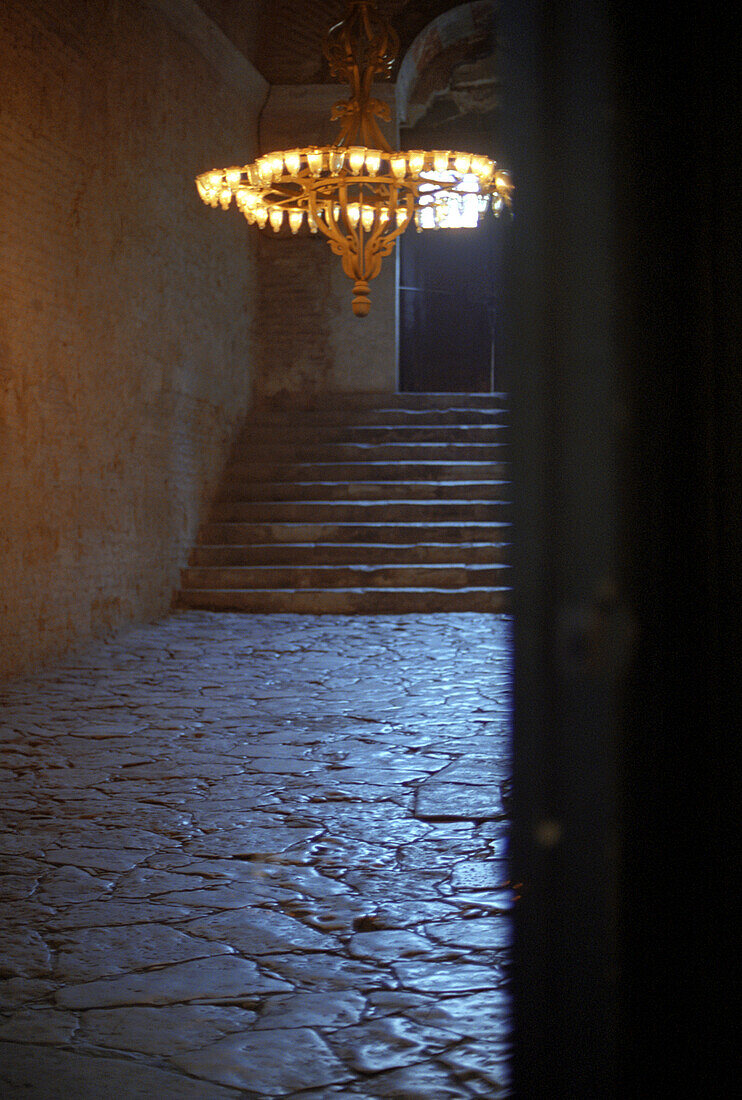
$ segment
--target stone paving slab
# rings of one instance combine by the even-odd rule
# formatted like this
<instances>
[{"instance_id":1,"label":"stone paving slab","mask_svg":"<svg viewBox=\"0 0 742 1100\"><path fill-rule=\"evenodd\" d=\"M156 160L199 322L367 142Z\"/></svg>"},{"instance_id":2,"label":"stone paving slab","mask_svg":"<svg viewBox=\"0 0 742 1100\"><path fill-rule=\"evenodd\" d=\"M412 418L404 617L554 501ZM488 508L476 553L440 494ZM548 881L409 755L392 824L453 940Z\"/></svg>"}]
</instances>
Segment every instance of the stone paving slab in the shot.
<instances>
[{"instance_id":1,"label":"stone paving slab","mask_svg":"<svg viewBox=\"0 0 742 1100\"><path fill-rule=\"evenodd\" d=\"M269 1030L227 1038L209 1047L183 1055L176 1055L173 1061L195 1076L265 1096L278 1097L289 1096L300 1089L330 1085L353 1079L353 1069L335 1057L325 1041L311 1028L296 1028Z\"/></svg>"},{"instance_id":2,"label":"stone paving slab","mask_svg":"<svg viewBox=\"0 0 742 1100\"><path fill-rule=\"evenodd\" d=\"M58 668L2 686L0 702L0 1095L5 1098L226 1100L368 1098L451 1100L508 1096L510 914L514 901L508 881L506 797L509 779L509 621L502 616L476 613L376 616L241 615L182 612L98 644Z\"/></svg>"},{"instance_id":3,"label":"stone paving slab","mask_svg":"<svg viewBox=\"0 0 742 1100\"><path fill-rule=\"evenodd\" d=\"M94 1045L136 1052L169 1056L174 1053L191 1051L211 1044L234 1032L243 1032L253 1027L257 1018L256 1013L242 1008L188 1004L151 1007L130 1007L110 1009L94 1009L81 1013L76 1018L83 1037Z\"/></svg>"},{"instance_id":4,"label":"stone paving slab","mask_svg":"<svg viewBox=\"0 0 742 1100\"><path fill-rule=\"evenodd\" d=\"M109 1100L113 1097L144 1098L155 1097L160 1100L233 1100L240 1095L237 1091L210 1084L206 1089L202 1081L190 1079L182 1074L127 1060L82 1054L41 1046L11 1046L0 1042L0 1084L4 1098L24 1097L28 1100Z\"/></svg>"}]
</instances>

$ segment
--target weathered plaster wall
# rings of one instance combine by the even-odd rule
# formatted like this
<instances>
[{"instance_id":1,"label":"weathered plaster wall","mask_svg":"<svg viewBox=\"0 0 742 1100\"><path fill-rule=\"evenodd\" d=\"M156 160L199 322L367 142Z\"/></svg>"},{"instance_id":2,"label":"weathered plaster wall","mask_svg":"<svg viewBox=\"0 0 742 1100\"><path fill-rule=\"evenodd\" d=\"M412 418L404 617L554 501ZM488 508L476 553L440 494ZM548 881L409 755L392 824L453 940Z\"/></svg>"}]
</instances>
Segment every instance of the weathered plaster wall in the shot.
<instances>
[{"instance_id":1,"label":"weathered plaster wall","mask_svg":"<svg viewBox=\"0 0 742 1100\"><path fill-rule=\"evenodd\" d=\"M266 5L265 0L198 0L199 6L229 38L243 55L255 64L259 61L257 48L261 23Z\"/></svg>"},{"instance_id":2,"label":"weathered plaster wall","mask_svg":"<svg viewBox=\"0 0 742 1100\"><path fill-rule=\"evenodd\" d=\"M262 103L261 80L243 80L245 62L213 26L203 28L209 61L166 14L176 0L4 0L0 8L0 148L0 510L0 677L59 655L85 638L167 610L181 565L223 461L235 425L249 404L254 359L255 239L240 217L204 208L192 187L195 172L254 153L256 120ZM222 50L228 79L215 68ZM190 4L186 26L199 30Z\"/></svg>"},{"instance_id":3,"label":"weathered plaster wall","mask_svg":"<svg viewBox=\"0 0 742 1100\"><path fill-rule=\"evenodd\" d=\"M462 114L475 110L490 110L499 103L499 60L496 56L497 47L497 5L491 0L474 0L474 2L461 4L437 16L420 31L404 57L397 76L397 102L399 125L404 128L414 128L430 110L438 96L451 97Z\"/></svg>"},{"instance_id":4,"label":"weathered plaster wall","mask_svg":"<svg viewBox=\"0 0 742 1100\"><path fill-rule=\"evenodd\" d=\"M351 309L353 282L343 273L340 258L333 254L324 238L277 236L269 228L259 233L260 277L260 305L257 337L255 387L258 397L282 396L295 400L311 400L316 394L335 391L392 391L396 389L396 254L384 260L380 275L370 283L371 313L365 318L356 318ZM312 143L331 144L337 137L338 123L330 121L331 105L347 95L347 89L338 84L326 85L286 85L273 87L261 117L260 140L262 151L291 148ZM386 83L374 87L374 95L389 102L394 121L394 88ZM384 126L389 143L396 144L396 122Z\"/></svg>"},{"instance_id":5,"label":"weathered plaster wall","mask_svg":"<svg viewBox=\"0 0 742 1100\"><path fill-rule=\"evenodd\" d=\"M302 403L336 391L357 392L392 392L396 387L395 320L395 256L388 257L379 276L371 282L371 312L366 318L356 318L351 309L353 283L343 272L341 263L322 238L276 238L266 232L260 234L259 322L257 336L255 389L257 398L281 398Z\"/></svg>"}]
</instances>

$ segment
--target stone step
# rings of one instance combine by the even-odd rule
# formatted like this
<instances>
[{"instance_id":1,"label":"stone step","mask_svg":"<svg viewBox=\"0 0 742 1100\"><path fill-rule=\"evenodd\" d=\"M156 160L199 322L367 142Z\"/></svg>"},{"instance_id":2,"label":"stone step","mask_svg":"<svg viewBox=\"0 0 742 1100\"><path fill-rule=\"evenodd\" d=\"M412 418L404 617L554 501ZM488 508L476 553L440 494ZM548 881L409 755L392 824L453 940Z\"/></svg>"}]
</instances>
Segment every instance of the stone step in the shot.
<instances>
[{"instance_id":1,"label":"stone step","mask_svg":"<svg viewBox=\"0 0 742 1100\"><path fill-rule=\"evenodd\" d=\"M176 598L176 607L212 611L240 611L250 613L353 614L391 614L477 611L497 613L508 612L510 605L510 592L508 588L472 587L461 589L382 589L355 588L349 589L188 589L180 591Z\"/></svg>"},{"instance_id":2,"label":"stone step","mask_svg":"<svg viewBox=\"0 0 742 1100\"><path fill-rule=\"evenodd\" d=\"M452 444L481 443L496 443L505 441L507 430L506 424L474 425L442 425L420 424L409 425L323 424L312 421L300 423L262 423L252 424L236 437L235 447L274 445L278 443L289 445L313 443L326 444L334 443L347 444L429 443Z\"/></svg>"},{"instance_id":3,"label":"stone step","mask_svg":"<svg viewBox=\"0 0 742 1100\"><path fill-rule=\"evenodd\" d=\"M375 408L338 410L332 407L308 410L295 410L287 408L277 412L268 412L250 418L250 425L271 426L276 427L290 425L318 425L332 427L343 425L394 426L489 425L501 423L508 413L504 407L483 408L451 407L436 409L389 407L383 405Z\"/></svg>"},{"instance_id":4,"label":"stone step","mask_svg":"<svg viewBox=\"0 0 742 1100\"><path fill-rule=\"evenodd\" d=\"M262 442L257 440L249 444L236 444L232 455L232 462L256 460L264 461L321 462L373 461L420 462L435 460L459 462L472 460L485 461L505 461L505 444L484 442L464 443L398 442L373 444L330 442L322 440L312 443L306 443L275 440Z\"/></svg>"},{"instance_id":5,"label":"stone step","mask_svg":"<svg viewBox=\"0 0 742 1100\"><path fill-rule=\"evenodd\" d=\"M195 567L283 565L300 566L375 564L393 565L434 564L491 564L506 563L509 552L509 543L457 543L454 548L450 543L387 544L294 542L285 544L249 544L205 545L193 547L188 564Z\"/></svg>"},{"instance_id":6,"label":"stone step","mask_svg":"<svg viewBox=\"0 0 742 1100\"><path fill-rule=\"evenodd\" d=\"M504 394L355 394L324 396L314 405L297 406L276 400L255 409L237 440L215 502L182 574L179 607L263 613L383 614L452 611L505 611L508 607L508 445Z\"/></svg>"},{"instance_id":7,"label":"stone step","mask_svg":"<svg viewBox=\"0 0 742 1100\"><path fill-rule=\"evenodd\" d=\"M346 462L267 462L257 459L249 463L233 462L227 468L224 483L251 483L309 481L380 481L391 482L428 481L443 482L461 480L480 480L503 479L507 472L507 463L476 460L468 462L448 462L440 459L420 462L368 461Z\"/></svg>"},{"instance_id":8,"label":"stone step","mask_svg":"<svg viewBox=\"0 0 742 1100\"><path fill-rule=\"evenodd\" d=\"M304 522L323 523L390 523L397 522L423 524L434 522L464 522L504 519L508 504L501 501L460 500L440 501L418 500L393 502L383 501L311 501L249 501L245 502L231 501L213 504L210 515L210 522L237 522L258 523L265 522L300 523Z\"/></svg>"},{"instance_id":9,"label":"stone step","mask_svg":"<svg viewBox=\"0 0 742 1100\"><path fill-rule=\"evenodd\" d=\"M505 480L440 482L432 481L331 481L249 482L230 480L223 485L218 495L218 503L230 501L245 501L346 500L372 501L465 500L472 499L498 501L507 500L511 484Z\"/></svg>"},{"instance_id":10,"label":"stone step","mask_svg":"<svg viewBox=\"0 0 742 1100\"><path fill-rule=\"evenodd\" d=\"M321 413L330 408L339 412L344 416L358 410L382 408L395 408L427 410L462 407L471 408L484 408L507 407L507 394L500 392L463 392L413 393L363 392L349 392L329 395L322 394L317 400L301 404L294 400L288 402L284 399L266 400L252 410L255 417L300 411L307 413L317 411Z\"/></svg>"},{"instance_id":11,"label":"stone step","mask_svg":"<svg viewBox=\"0 0 742 1100\"><path fill-rule=\"evenodd\" d=\"M460 540L467 542L499 543L507 540L510 525L505 522L467 522L453 524L437 523L284 523L212 522L202 525L197 542L202 545L311 542L356 543L386 544L393 543L413 544L418 543L451 543L455 546Z\"/></svg>"},{"instance_id":12,"label":"stone step","mask_svg":"<svg viewBox=\"0 0 742 1100\"><path fill-rule=\"evenodd\" d=\"M464 565L449 563L436 565L343 566L339 565L240 567L192 567L181 570L182 589L216 590L229 589L307 589L400 588L409 589L420 588L453 589L500 586L504 585L508 565Z\"/></svg>"}]
</instances>

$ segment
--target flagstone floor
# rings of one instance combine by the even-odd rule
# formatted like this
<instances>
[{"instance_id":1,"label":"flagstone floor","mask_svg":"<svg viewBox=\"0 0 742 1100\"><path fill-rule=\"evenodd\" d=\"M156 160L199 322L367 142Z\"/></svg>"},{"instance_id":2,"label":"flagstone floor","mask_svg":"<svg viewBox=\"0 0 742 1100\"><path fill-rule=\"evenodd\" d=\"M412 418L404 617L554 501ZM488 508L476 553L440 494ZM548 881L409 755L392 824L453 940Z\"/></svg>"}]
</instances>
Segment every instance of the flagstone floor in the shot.
<instances>
[{"instance_id":1,"label":"flagstone floor","mask_svg":"<svg viewBox=\"0 0 742 1100\"><path fill-rule=\"evenodd\" d=\"M4 686L0 727L0 1097L77 1100L382 1097L427 1100L508 1096L510 892L506 859L509 758L510 622L505 616L475 613L360 617L183 613L96 645L65 665Z\"/></svg>"}]
</instances>

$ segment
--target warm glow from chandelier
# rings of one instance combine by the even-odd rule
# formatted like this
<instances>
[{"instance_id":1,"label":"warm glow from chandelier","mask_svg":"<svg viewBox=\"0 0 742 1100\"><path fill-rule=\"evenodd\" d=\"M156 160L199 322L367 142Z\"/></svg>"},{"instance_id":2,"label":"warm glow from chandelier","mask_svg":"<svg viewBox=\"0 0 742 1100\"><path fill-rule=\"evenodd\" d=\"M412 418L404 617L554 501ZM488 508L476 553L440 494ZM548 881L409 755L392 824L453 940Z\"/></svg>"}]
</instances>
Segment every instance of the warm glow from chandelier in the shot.
<instances>
[{"instance_id":1,"label":"warm glow from chandelier","mask_svg":"<svg viewBox=\"0 0 742 1100\"><path fill-rule=\"evenodd\" d=\"M330 31L324 49L332 74L350 83L351 97L336 104L331 117L344 120L335 146L299 148L265 154L249 165L209 171L197 176L197 189L205 204L227 210L233 201L249 222L263 229L268 223L276 234L286 225L295 236L305 224L311 233L325 235L333 252L341 257L344 271L354 282L353 311L358 317L369 314L369 281L378 275L383 258L392 253L397 237L414 222L417 230L474 226L490 207L495 215L511 205L509 176L488 157L446 150L393 152L379 129L375 116L389 120L389 107L369 95L374 75L388 76L396 55L398 38L369 0L350 0L346 19Z\"/></svg>"}]
</instances>

